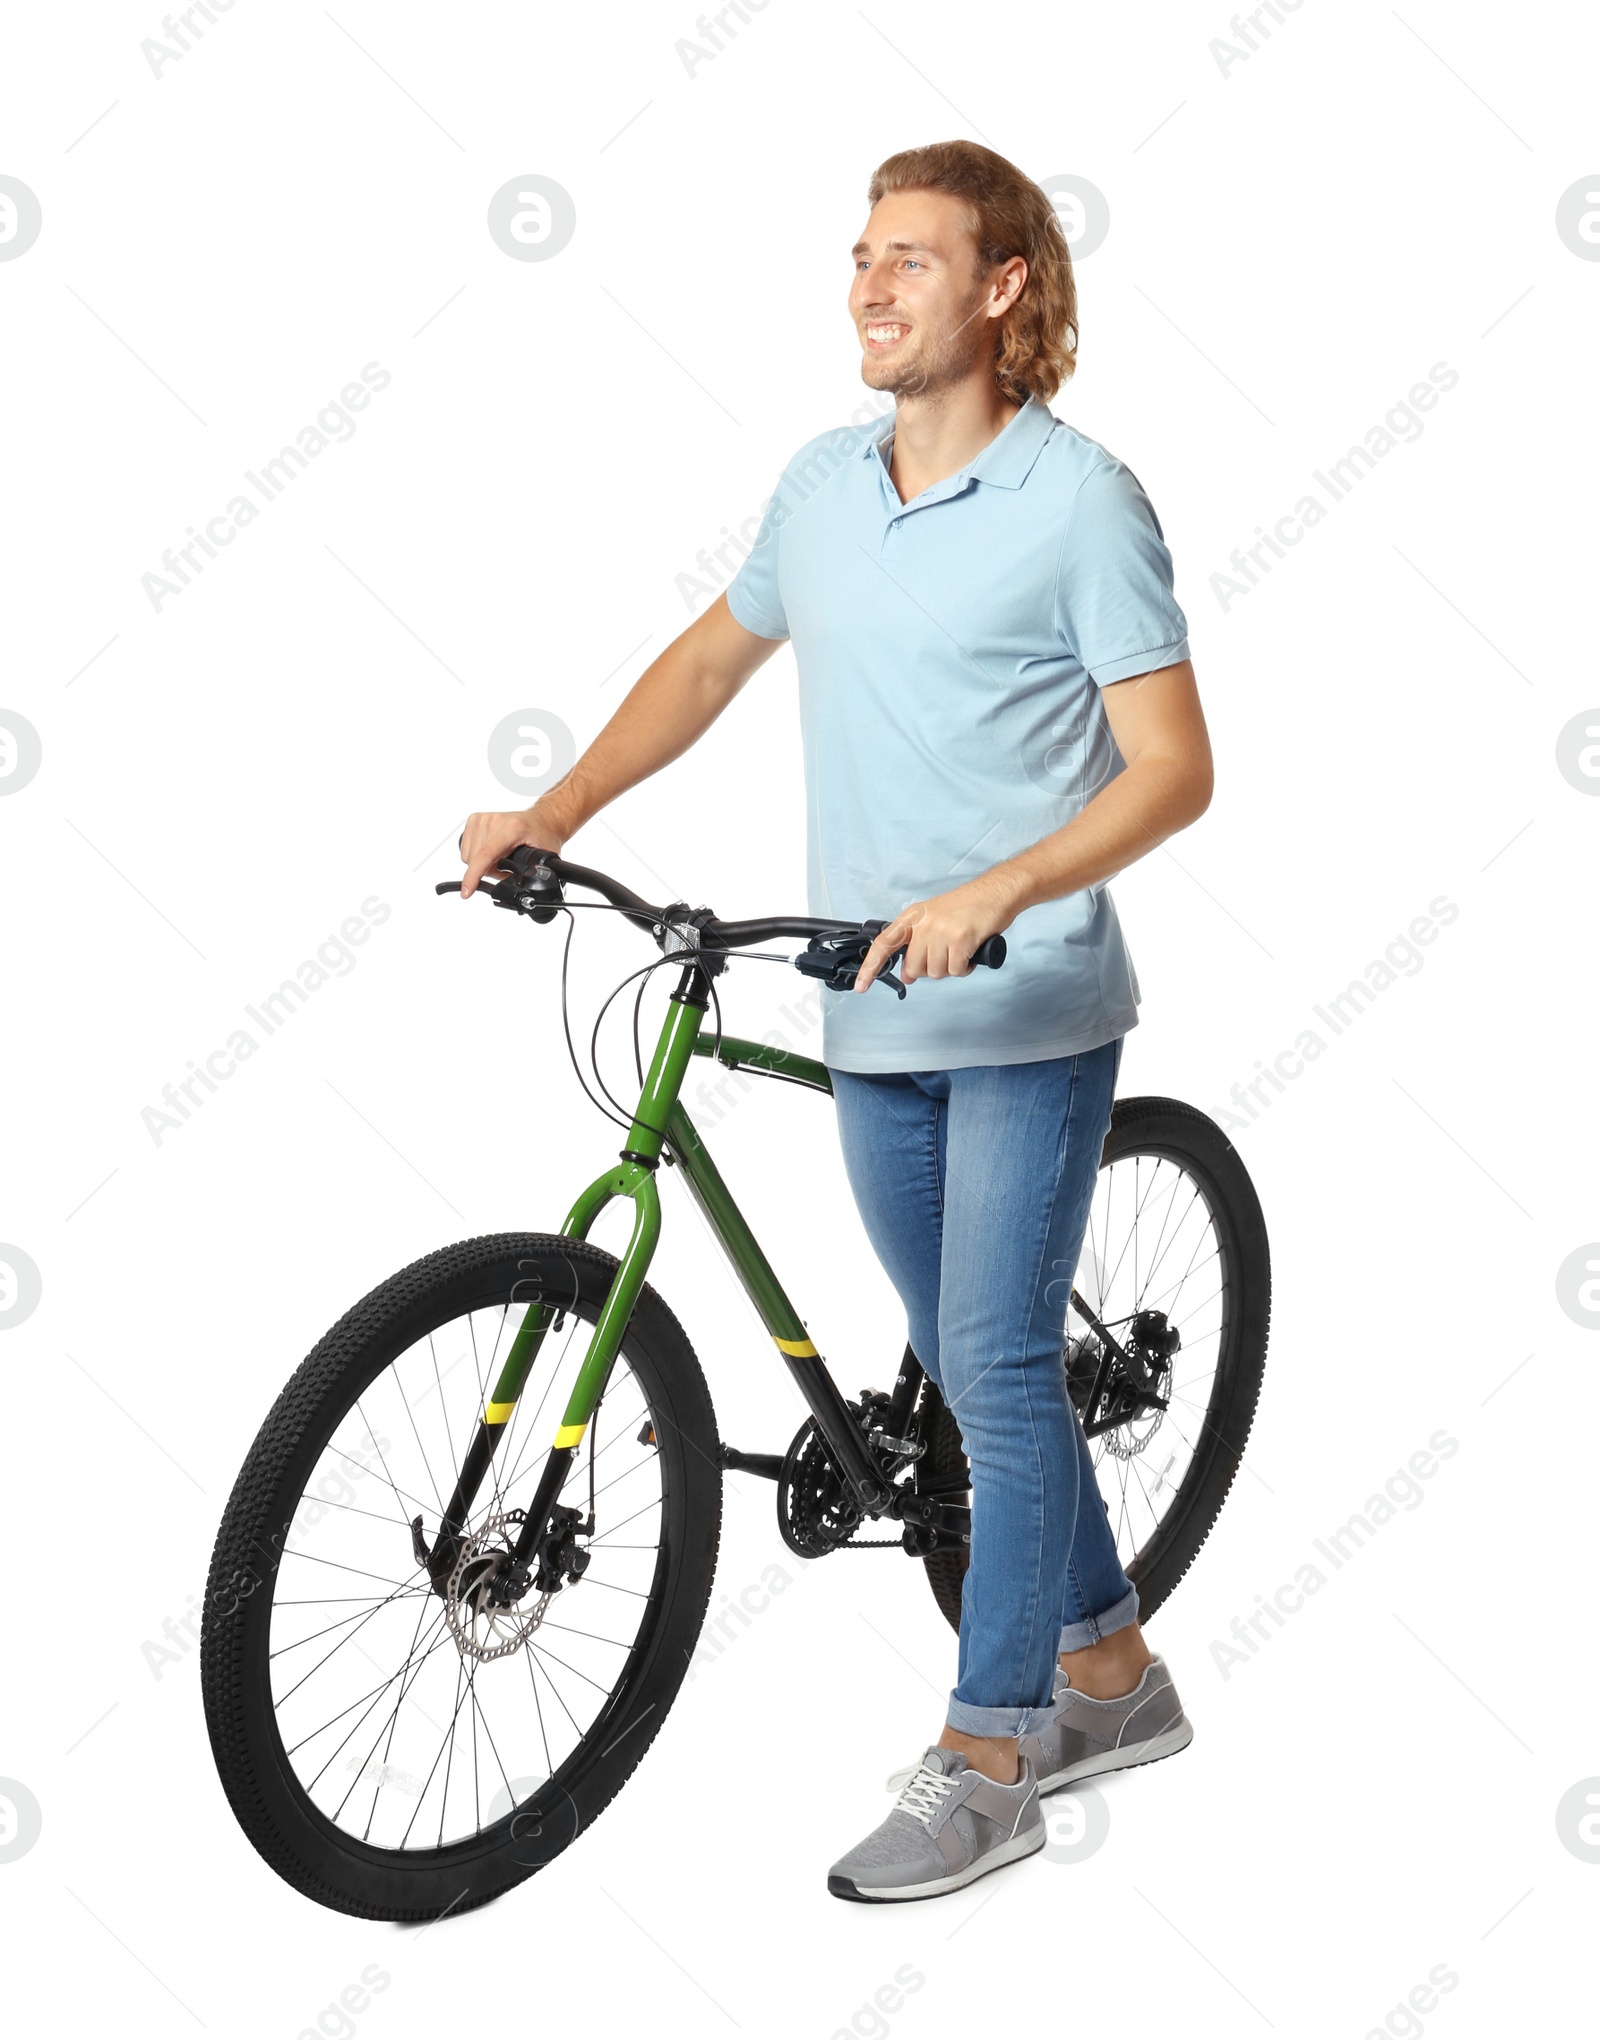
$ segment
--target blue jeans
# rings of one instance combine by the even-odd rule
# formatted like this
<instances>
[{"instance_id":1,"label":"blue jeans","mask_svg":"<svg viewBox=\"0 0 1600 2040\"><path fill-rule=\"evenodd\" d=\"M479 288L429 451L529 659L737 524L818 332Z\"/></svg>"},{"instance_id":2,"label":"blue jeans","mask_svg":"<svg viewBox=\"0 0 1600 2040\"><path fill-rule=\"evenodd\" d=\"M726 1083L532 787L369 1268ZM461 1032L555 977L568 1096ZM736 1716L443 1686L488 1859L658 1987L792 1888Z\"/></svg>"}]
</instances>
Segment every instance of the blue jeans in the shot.
<instances>
[{"instance_id":1,"label":"blue jeans","mask_svg":"<svg viewBox=\"0 0 1600 2040\"><path fill-rule=\"evenodd\" d=\"M1062 1350L1067 1307L1109 1120L1122 1042L1071 1056L1020 1064L884 1075L831 1071L845 1168L871 1244L906 1307L910 1346L956 1418L972 1471L972 1542L963 1591L958 1677L948 1709L949 1726L971 1734L1021 1735L1048 1719L1058 1651L1082 1648L1137 1620L1138 1596L1121 1567L1082 1428L1067 1392Z\"/></svg>"}]
</instances>

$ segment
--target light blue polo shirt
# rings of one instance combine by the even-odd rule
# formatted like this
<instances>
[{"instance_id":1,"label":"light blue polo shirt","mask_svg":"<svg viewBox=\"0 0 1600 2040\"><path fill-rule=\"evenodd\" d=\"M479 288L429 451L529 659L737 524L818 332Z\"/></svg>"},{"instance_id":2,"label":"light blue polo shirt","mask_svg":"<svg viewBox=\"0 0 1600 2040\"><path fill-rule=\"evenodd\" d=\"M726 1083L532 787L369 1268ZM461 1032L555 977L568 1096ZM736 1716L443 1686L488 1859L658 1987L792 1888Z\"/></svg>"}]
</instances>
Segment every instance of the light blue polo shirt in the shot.
<instances>
[{"instance_id":1,"label":"light blue polo shirt","mask_svg":"<svg viewBox=\"0 0 1600 2040\"><path fill-rule=\"evenodd\" d=\"M726 591L732 615L753 634L792 641L797 663L807 805L809 912L842 920L889 919L907 904L950 890L1063 826L1121 766L1098 690L1188 657L1185 616L1174 598L1172 562L1156 514L1131 470L1032 399L966 467L902 505L888 473L894 419L840 428L812 440L791 460L766 508L754 547ZM912 984L904 1001L878 985L865 994L824 989L823 1062L847 1072L875 1073L1017 1063L1088 1051L1136 1025L1139 989L1108 890L1102 885L1023 910L1006 932L1009 954L1002 968Z\"/></svg>"}]
</instances>

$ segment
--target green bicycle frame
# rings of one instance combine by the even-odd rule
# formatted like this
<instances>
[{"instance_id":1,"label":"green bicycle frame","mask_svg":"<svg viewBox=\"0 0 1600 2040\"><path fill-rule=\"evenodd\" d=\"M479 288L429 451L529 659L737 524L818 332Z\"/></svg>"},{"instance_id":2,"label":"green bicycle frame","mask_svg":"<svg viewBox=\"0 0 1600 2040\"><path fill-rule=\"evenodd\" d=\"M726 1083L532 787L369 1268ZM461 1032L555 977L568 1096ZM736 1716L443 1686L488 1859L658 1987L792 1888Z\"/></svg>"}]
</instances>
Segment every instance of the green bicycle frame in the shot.
<instances>
[{"instance_id":1,"label":"green bicycle frame","mask_svg":"<svg viewBox=\"0 0 1600 2040\"><path fill-rule=\"evenodd\" d=\"M770 1070L831 1094L826 1066L771 1045L702 1033L710 980L698 963L687 967L673 993L618 1163L596 1178L577 1198L562 1225L562 1237L584 1240L600 1213L616 1198L632 1200L633 1228L576 1377L517 1544L516 1561L524 1565L537 1552L578 1447L600 1401L659 1239L662 1218L656 1173L662 1158L678 1167L862 1505L875 1509L889 1492L836 1385L681 1102L680 1091L693 1055L714 1055L726 1066ZM429 1564L438 1581L470 1512L474 1497L537 1358L547 1331L572 1299L535 1295L491 1389Z\"/></svg>"}]
</instances>

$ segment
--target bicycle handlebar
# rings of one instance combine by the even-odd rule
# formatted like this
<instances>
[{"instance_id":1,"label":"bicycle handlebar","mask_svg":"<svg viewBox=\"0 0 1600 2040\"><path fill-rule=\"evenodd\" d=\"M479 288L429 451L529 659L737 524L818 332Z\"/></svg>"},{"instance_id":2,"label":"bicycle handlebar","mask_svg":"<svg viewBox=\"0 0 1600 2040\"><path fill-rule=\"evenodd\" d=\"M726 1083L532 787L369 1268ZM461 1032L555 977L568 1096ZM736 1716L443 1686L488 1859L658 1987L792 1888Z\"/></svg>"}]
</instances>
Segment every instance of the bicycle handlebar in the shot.
<instances>
[{"instance_id":1,"label":"bicycle handlebar","mask_svg":"<svg viewBox=\"0 0 1600 2040\"><path fill-rule=\"evenodd\" d=\"M870 944L888 923L882 920L855 922L800 916L779 916L727 921L681 902L656 907L605 873L570 862L556 854L521 845L500 862L500 869L514 874L511 880L481 882L497 905L526 914L539 924L551 920L562 905L566 883L578 884L601 895L627 918L659 940L671 931L689 948L715 959L718 970L727 952L786 938L808 938L808 948L793 962L804 974L816 976L836 989L851 989ZM1005 936L997 934L986 939L972 954L971 965L999 968L1006 958ZM892 973L892 964L904 949L894 951L879 974L902 998L906 989ZM437 883L436 893L460 892L460 881Z\"/></svg>"}]
</instances>

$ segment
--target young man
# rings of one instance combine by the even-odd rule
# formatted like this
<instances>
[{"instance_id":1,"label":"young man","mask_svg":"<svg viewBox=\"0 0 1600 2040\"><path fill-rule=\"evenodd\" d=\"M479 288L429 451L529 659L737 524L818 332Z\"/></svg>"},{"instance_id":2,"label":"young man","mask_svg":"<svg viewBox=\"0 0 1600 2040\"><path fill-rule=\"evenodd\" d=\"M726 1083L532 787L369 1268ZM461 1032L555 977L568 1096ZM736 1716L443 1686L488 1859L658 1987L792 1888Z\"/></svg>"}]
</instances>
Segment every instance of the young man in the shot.
<instances>
[{"instance_id":1,"label":"young man","mask_svg":"<svg viewBox=\"0 0 1600 2040\"><path fill-rule=\"evenodd\" d=\"M867 385L895 397L893 420L828 432L795 455L768 507L755 545L726 592L652 665L566 779L523 814L474 814L463 837L464 895L517 844L557 850L597 810L689 748L784 638L796 649L806 776L810 912L850 920L891 916L850 993L824 992L824 1039L848 1176L871 1242L906 1306L911 1346L956 1417L972 1468L972 1535L954 1687L942 1733L911 1772L888 1819L832 1868L828 1888L847 1899L911 1899L950 1890L1044 1845L1041 1790L1180 1750L1193 1734L1164 1665L1145 1646L1062 1365L1065 1303L1086 1223L1125 1033L1136 1021L1137 986L1105 881L1203 813L1212 792L1210 750L1160 524L1130 469L1049 413L1048 402L1076 365L1076 300L1068 247L1050 201L1007 160L960 141L891 156L874 176L849 299ZM862 995L889 954L903 947L907 1000ZM1010 951L1001 971L970 970L972 951L1002 930Z\"/></svg>"}]
</instances>

